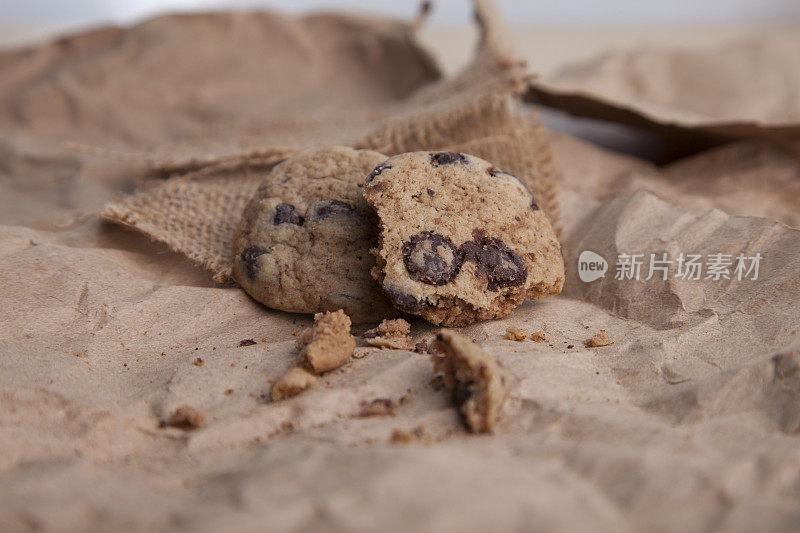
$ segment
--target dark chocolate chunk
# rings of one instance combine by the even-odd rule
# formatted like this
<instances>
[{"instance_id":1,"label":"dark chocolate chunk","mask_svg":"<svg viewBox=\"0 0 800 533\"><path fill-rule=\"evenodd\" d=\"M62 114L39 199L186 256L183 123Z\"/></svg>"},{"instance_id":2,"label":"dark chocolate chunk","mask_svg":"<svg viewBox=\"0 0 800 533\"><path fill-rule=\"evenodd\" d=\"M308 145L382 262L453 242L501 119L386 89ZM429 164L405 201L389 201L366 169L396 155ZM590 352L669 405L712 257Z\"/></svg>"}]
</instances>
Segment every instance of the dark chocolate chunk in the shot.
<instances>
[{"instance_id":1,"label":"dark chocolate chunk","mask_svg":"<svg viewBox=\"0 0 800 533\"><path fill-rule=\"evenodd\" d=\"M391 165L389 165L388 161L382 163L375 168L368 176L365 182L365 186L372 182L374 178L380 175L384 170L391 169Z\"/></svg>"},{"instance_id":2,"label":"dark chocolate chunk","mask_svg":"<svg viewBox=\"0 0 800 533\"><path fill-rule=\"evenodd\" d=\"M491 167L487 170L491 177L497 177L503 175L511 177L515 179L519 179L514 176L514 175L504 171L496 167Z\"/></svg>"},{"instance_id":3,"label":"dark chocolate chunk","mask_svg":"<svg viewBox=\"0 0 800 533\"><path fill-rule=\"evenodd\" d=\"M457 164L455 163L467 164L467 158L463 154L454 152L439 152L431 154L431 164L436 167L442 165Z\"/></svg>"},{"instance_id":4,"label":"dark chocolate chunk","mask_svg":"<svg viewBox=\"0 0 800 533\"><path fill-rule=\"evenodd\" d=\"M473 241L464 242L459 250L464 262L473 261L478 267L476 274L487 276L488 290L497 290L501 288L522 285L525 281L527 274L527 270L521 257L515 252L507 247L501 240L484 237L477 238L480 232L473 232L476 237Z\"/></svg>"},{"instance_id":5,"label":"dark chocolate chunk","mask_svg":"<svg viewBox=\"0 0 800 533\"><path fill-rule=\"evenodd\" d=\"M245 268L250 279L253 279L258 268L257 258L269 252L269 250L255 246L250 246L242 251L240 255L241 260L244 264Z\"/></svg>"},{"instance_id":6,"label":"dark chocolate chunk","mask_svg":"<svg viewBox=\"0 0 800 533\"><path fill-rule=\"evenodd\" d=\"M313 219L320 220L333 216L345 215L350 216L361 216L361 214L359 213L348 204L338 200L328 200L315 204L314 211Z\"/></svg>"},{"instance_id":7,"label":"dark chocolate chunk","mask_svg":"<svg viewBox=\"0 0 800 533\"><path fill-rule=\"evenodd\" d=\"M302 217L292 204L282 203L276 206L273 222L276 225L287 223L294 224L302 227L304 221Z\"/></svg>"},{"instance_id":8,"label":"dark chocolate chunk","mask_svg":"<svg viewBox=\"0 0 800 533\"><path fill-rule=\"evenodd\" d=\"M394 306L400 310L405 312L414 314L422 311L428 306L423 302L418 301L413 296L390 289L385 289L384 291L387 297Z\"/></svg>"},{"instance_id":9,"label":"dark chocolate chunk","mask_svg":"<svg viewBox=\"0 0 800 533\"><path fill-rule=\"evenodd\" d=\"M452 392L453 396L453 401L456 407L460 407L470 399L472 395L471 387L472 383L468 383L457 381L454 387Z\"/></svg>"},{"instance_id":10,"label":"dark chocolate chunk","mask_svg":"<svg viewBox=\"0 0 800 533\"><path fill-rule=\"evenodd\" d=\"M426 231L413 236L402 248L402 255L406 269L413 279L432 285L443 285L451 281L458 274L461 264L461 260L457 249L450 239L432 232Z\"/></svg>"}]
</instances>

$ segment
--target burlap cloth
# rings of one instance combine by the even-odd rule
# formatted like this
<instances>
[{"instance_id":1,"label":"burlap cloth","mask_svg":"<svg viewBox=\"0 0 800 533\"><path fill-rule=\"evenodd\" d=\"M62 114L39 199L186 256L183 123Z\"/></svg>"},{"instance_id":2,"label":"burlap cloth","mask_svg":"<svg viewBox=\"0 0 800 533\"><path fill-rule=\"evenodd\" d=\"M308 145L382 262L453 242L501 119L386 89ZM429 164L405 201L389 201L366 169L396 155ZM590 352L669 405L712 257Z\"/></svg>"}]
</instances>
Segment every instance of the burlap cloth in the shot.
<instances>
[{"instance_id":1,"label":"burlap cloth","mask_svg":"<svg viewBox=\"0 0 800 533\"><path fill-rule=\"evenodd\" d=\"M441 80L426 54L415 45L414 32L422 18L409 25L369 24L348 17L314 18L292 23L292 45L283 45L280 34L264 33L261 47L270 50L271 62L283 65L272 73L269 90L262 95L273 104L258 116L257 133L247 141L253 148L232 150L230 138L212 133L195 145L172 146L183 157L150 155L142 161L145 176L170 179L157 183L144 183L139 192L106 205L103 217L143 232L196 261L211 272L218 282L230 277L232 241L245 203L273 166L299 149L338 144L377 150L388 155L417 150L452 150L475 154L518 176L530 189L556 225L558 221L557 192L549 149L542 125L521 108L520 99L531 78L523 61L516 60L506 41L503 23L488 2L476 1L475 14L480 30L480 41L472 63L456 76ZM341 49L339 57L315 46L304 51L303 62L297 62L297 45L317 40L368 43ZM360 79L385 79L389 74L393 82L360 86ZM354 80L364 94L351 101Z\"/></svg>"}]
</instances>

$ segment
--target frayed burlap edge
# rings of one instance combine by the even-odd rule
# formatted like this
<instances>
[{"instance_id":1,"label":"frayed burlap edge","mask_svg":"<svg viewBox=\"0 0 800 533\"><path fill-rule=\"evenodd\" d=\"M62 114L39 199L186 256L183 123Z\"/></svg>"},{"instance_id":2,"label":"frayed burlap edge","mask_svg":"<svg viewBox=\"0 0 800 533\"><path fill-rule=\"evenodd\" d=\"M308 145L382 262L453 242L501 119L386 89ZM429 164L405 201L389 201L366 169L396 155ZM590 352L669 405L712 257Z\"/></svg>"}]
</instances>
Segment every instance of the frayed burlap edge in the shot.
<instances>
[{"instance_id":1,"label":"frayed burlap edge","mask_svg":"<svg viewBox=\"0 0 800 533\"><path fill-rule=\"evenodd\" d=\"M542 209L550 218L557 231L559 223L558 190L546 133L543 126L521 108L520 97L531 78L520 61L512 60L500 20L489 1L477 0L476 17L480 25L481 39L474 61L458 76L423 88L390 118L352 144L357 148L378 150L388 155L417 150L455 150L477 155L518 176L533 193ZM293 154L296 150L265 148L222 156L151 163L139 193L109 203L102 213L104 219L143 232L155 240L163 242L211 272L217 282L230 279L232 265L231 248L244 207L258 185L275 165Z\"/></svg>"}]
</instances>

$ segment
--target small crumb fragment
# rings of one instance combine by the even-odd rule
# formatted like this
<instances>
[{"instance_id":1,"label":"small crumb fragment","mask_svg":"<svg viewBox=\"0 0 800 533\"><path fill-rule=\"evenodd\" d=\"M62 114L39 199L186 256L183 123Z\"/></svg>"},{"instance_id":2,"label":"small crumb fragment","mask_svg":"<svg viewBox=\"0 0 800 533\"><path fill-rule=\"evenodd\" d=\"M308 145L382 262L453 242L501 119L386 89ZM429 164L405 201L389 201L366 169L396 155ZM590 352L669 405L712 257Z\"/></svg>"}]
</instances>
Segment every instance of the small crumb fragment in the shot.
<instances>
[{"instance_id":1,"label":"small crumb fragment","mask_svg":"<svg viewBox=\"0 0 800 533\"><path fill-rule=\"evenodd\" d=\"M589 339L585 341L585 346L590 348L595 347L600 347L612 345L614 342L607 333L606 330L600 330L600 332L594 335Z\"/></svg>"},{"instance_id":2,"label":"small crumb fragment","mask_svg":"<svg viewBox=\"0 0 800 533\"><path fill-rule=\"evenodd\" d=\"M407 431L402 429L396 429L392 432L390 440L393 443L409 443L423 439L425 435L424 427L418 426L411 431Z\"/></svg>"},{"instance_id":3,"label":"small crumb fragment","mask_svg":"<svg viewBox=\"0 0 800 533\"><path fill-rule=\"evenodd\" d=\"M520 328L514 326L507 328L505 336L506 340L519 341L523 341L527 338L527 334Z\"/></svg>"},{"instance_id":4,"label":"small crumb fragment","mask_svg":"<svg viewBox=\"0 0 800 533\"><path fill-rule=\"evenodd\" d=\"M234 392L234 390L232 389L226 389L225 391L225 395L232 395Z\"/></svg>"},{"instance_id":5,"label":"small crumb fragment","mask_svg":"<svg viewBox=\"0 0 800 533\"><path fill-rule=\"evenodd\" d=\"M355 338L350 334L351 319L341 310L334 312L317 313L314 318L314 325L302 332L297 340L297 345L302 365L312 372L317 374L338 368L350 359L355 347Z\"/></svg>"},{"instance_id":6,"label":"small crumb fragment","mask_svg":"<svg viewBox=\"0 0 800 533\"><path fill-rule=\"evenodd\" d=\"M193 362L193 365L198 366L198 367L203 366L204 362L204 361L201 357L197 357Z\"/></svg>"},{"instance_id":7,"label":"small crumb fragment","mask_svg":"<svg viewBox=\"0 0 800 533\"><path fill-rule=\"evenodd\" d=\"M384 348L410 350L412 347L410 336L410 325L405 319L396 319L392 320L383 320L380 325L364 333L362 337L371 345Z\"/></svg>"},{"instance_id":8,"label":"small crumb fragment","mask_svg":"<svg viewBox=\"0 0 800 533\"><path fill-rule=\"evenodd\" d=\"M177 408L171 415L164 425L181 428L186 430L199 428L204 424L206 417L205 413L187 405L184 405Z\"/></svg>"},{"instance_id":9,"label":"small crumb fragment","mask_svg":"<svg viewBox=\"0 0 800 533\"><path fill-rule=\"evenodd\" d=\"M239 347L251 346L257 344L255 340L251 338L252 339L245 339L241 340L238 344Z\"/></svg>"},{"instance_id":10,"label":"small crumb fragment","mask_svg":"<svg viewBox=\"0 0 800 533\"><path fill-rule=\"evenodd\" d=\"M466 338L452 331L441 329L433 346L443 355L432 355L435 371L442 374L445 387L452 391L453 402L459 410L468 428L474 433L492 432L507 394L503 373L499 364L480 347Z\"/></svg>"},{"instance_id":11,"label":"small crumb fragment","mask_svg":"<svg viewBox=\"0 0 800 533\"><path fill-rule=\"evenodd\" d=\"M278 401L298 395L309 387L317 380L317 376L300 367L293 367L281 376L273 385L271 391L271 396L274 401Z\"/></svg>"},{"instance_id":12,"label":"small crumb fragment","mask_svg":"<svg viewBox=\"0 0 800 533\"><path fill-rule=\"evenodd\" d=\"M544 333L540 331L536 331L538 332L533 332L530 337L531 340L535 342L547 342L547 339Z\"/></svg>"},{"instance_id":13,"label":"small crumb fragment","mask_svg":"<svg viewBox=\"0 0 800 533\"><path fill-rule=\"evenodd\" d=\"M417 353L423 354L428 353L429 346L427 340L423 339L422 341L417 342L414 346L414 351Z\"/></svg>"},{"instance_id":14,"label":"small crumb fragment","mask_svg":"<svg viewBox=\"0 0 800 533\"><path fill-rule=\"evenodd\" d=\"M364 400L361 404L361 410L358 416L361 417L386 416L395 416L395 404L391 399L385 398L378 398L368 402Z\"/></svg>"}]
</instances>

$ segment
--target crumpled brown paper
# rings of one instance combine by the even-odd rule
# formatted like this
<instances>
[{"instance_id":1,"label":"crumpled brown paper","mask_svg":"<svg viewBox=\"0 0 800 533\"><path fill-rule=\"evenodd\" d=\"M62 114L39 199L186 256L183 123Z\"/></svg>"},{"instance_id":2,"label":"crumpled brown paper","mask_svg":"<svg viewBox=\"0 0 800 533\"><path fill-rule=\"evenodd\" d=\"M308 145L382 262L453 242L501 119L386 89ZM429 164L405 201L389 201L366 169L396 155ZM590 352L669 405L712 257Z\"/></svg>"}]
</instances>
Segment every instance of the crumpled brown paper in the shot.
<instances>
[{"instance_id":1,"label":"crumpled brown paper","mask_svg":"<svg viewBox=\"0 0 800 533\"><path fill-rule=\"evenodd\" d=\"M765 30L761 36L720 42L696 50L679 46L646 46L630 49L606 51L597 56L561 67L551 74L533 83L527 96L529 101L560 109L576 115L627 124L656 132L689 150L720 144L731 140L752 138L777 139L800 136L800 57L800 37L799 32L771 34Z\"/></svg>"},{"instance_id":2,"label":"crumpled brown paper","mask_svg":"<svg viewBox=\"0 0 800 533\"><path fill-rule=\"evenodd\" d=\"M0 357L0 530L273 530L500 531L746 531L795 532L798 524L800 342L800 236L795 199L800 165L791 147L744 140L662 168L561 135L552 136L553 164L561 173L564 244L569 269L564 295L523 305L510 317L461 329L506 367L510 396L493 437L467 435L446 393L437 388L429 358L407 351L357 347L354 360L293 400L269 403L270 384L295 362L294 335L310 322L307 318L266 309L249 299L240 289L213 284L207 273L165 245L100 220L101 202L135 189L137 181L130 169L65 153L56 158L44 133L30 136L25 151L8 136L0 156L0 224ZM614 280L617 254L677 252L764 254L758 280ZM577 272L577 256L588 248L609 260L607 277L583 283ZM206 414L203 427L191 431L159 425L184 404ZM220 40L215 16L196 16L197 38L211 44ZM507 327L544 333L547 342L505 340ZM377 399L395 406L387 416L362 417L363 406ZM3 110L37 84L32 81L2 94ZM588 350L582 342L604 329L615 344ZM431 339L436 330L421 321L411 327L414 340ZM46 59L53 53L45 46L21 53ZM170 29L179 19L146 23ZM149 180L145 190L171 181ZM65 222L61 215L84 213Z\"/></svg>"},{"instance_id":3,"label":"crumpled brown paper","mask_svg":"<svg viewBox=\"0 0 800 533\"><path fill-rule=\"evenodd\" d=\"M265 128L272 123L272 138L258 149L228 153L211 158L168 159L151 161L148 171L153 176L173 176L168 181L148 187L134 195L109 203L103 211L104 218L143 232L193 259L209 270L217 281L229 279L232 262L232 244L244 206L272 166L302 147L341 144L376 150L389 155L418 150L443 150L464 151L483 158L520 178L530 189L543 211L549 215L557 229L559 216L556 183L543 126L521 109L520 97L530 78L523 63L514 59L504 38L503 25L487 2L476 2L481 39L473 61L457 76L422 85L413 93L389 102L374 98L362 101L360 106L331 108L330 115L316 114L314 124L267 115ZM311 98L303 96L306 84L318 85L315 77L306 79L307 72L294 73L289 68L285 90L299 117L326 104L321 103L316 91ZM289 65L295 50L288 48L286 52ZM289 145L287 139L303 139L301 144ZM355 49L345 53L361 55L363 50ZM226 145L229 141L223 137L219 144ZM413 57L427 57L418 51ZM389 54L383 61L393 61Z\"/></svg>"}]
</instances>

